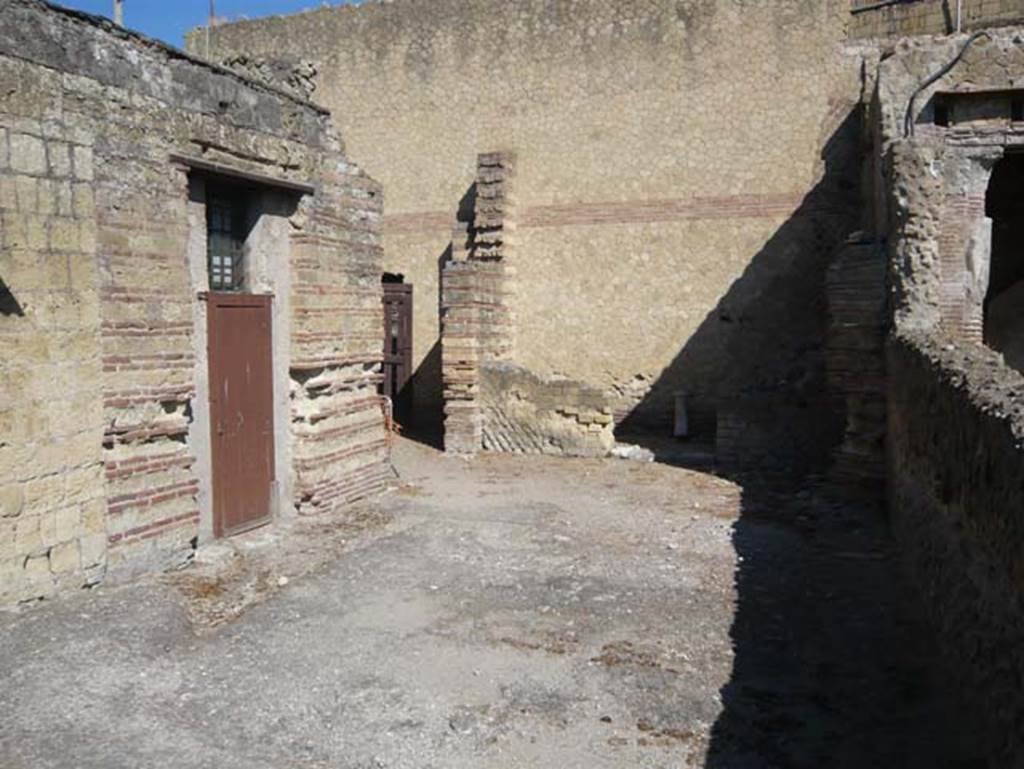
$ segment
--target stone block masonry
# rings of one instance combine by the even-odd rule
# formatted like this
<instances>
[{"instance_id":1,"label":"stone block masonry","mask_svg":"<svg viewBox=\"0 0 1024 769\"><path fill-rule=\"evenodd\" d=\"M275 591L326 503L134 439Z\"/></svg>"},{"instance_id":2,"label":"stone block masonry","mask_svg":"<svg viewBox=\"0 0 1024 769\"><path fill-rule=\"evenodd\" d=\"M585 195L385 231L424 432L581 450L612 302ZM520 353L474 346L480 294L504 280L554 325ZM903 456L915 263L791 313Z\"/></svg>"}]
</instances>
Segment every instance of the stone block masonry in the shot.
<instances>
[{"instance_id":1,"label":"stone block masonry","mask_svg":"<svg viewBox=\"0 0 1024 769\"><path fill-rule=\"evenodd\" d=\"M101 390L104 365L100 339L99 275L94 255L96 237L91 138L54 119L60 114L61 74L0 58L0 91L6 94L0 118L0 333L0 605L90 583L103 577L107 555L105 467L100 437L104 428Z\"/></svg>"},{"instance_id":2,"label":"stone block masonry","mask_svg":"<svg viewBox=\"0 0 1024 769\"><path fill-rule=\"evenodd\" d=\"M211 535L209 425L201 421L200 384L206 377L205 276L205 245L195 268L193 243L205 243L205 212L192 195L192 182L218 168L250 189L279 181L294 203L272 245L258 290L273 293L283 333L275 342L275 402L282 408L277 430L279 514L339 511L349 502L383 487L386 465L383 419L376 389L380 376L381 187L348 160L324 110L91 17L32 0L6 0L0 18L0 315L0 605L47 596L60 589L183 563L201 538ZM200 158L203 171L186 159Z\"/></svg>"},{"instance_id":3,"label":"stone block masonry","mask_svg":"<svg viewBox=\"0 0 1024 769\"><path fill-rule=\"evenodd\" d=\"M599 389L571 380L543 379L520 366L506 362L487 362L481 366L482 448L496 452L598 457L607 455L614 445L612 408L605 394Z\"/></svg>"}]
</instances>

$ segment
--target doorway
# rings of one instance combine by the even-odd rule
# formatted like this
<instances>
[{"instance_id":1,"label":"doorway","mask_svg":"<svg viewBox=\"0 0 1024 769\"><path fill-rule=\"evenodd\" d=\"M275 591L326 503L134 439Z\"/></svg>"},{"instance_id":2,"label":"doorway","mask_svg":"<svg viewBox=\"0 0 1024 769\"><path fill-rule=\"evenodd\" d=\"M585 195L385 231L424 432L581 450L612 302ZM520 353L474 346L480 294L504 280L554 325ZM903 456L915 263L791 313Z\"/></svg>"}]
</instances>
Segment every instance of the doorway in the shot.
<instances>
[{"instance_id":1,"label":"doorway","mask_svg":"<svg viewBox=\"0 0 1024 769\"><path fill-rule=\"evenodd\" d=\"M403 282L402 276L386 273L382 279L384 319L383 379L380 392L392 400L394 417L402 424L409 418L412 407L412 369L413 335L412 319L413 286Z\"/></svg>"},{"instance_id":2,"label":"doorway","mask_svg":"<svg viewBox=\"0 0 1024 769\"><path fill-rule=\"evenodd\" d=\"M272 521L275 474L273 331L273 295L255 292L260 288L255 262L263 193L243 184L207 183L205 191L207 279L209 291L206 302L210 440L211 498L213 533L215 538L227 537Z\"/></svg>"},{"instance_id":3,"label":"doorway","mask_svg":"<svg viewBox=\"0 0 1024 769\"><path fill-rule=\"evenodd\" d=\"M1004 355L1007 364L1024 372L1024 153L1008 153L993 169L986 197L986 215L992 219L992 237L989 285L986 295L984 310L984 343Z\"/></svg>"}]
</instances>

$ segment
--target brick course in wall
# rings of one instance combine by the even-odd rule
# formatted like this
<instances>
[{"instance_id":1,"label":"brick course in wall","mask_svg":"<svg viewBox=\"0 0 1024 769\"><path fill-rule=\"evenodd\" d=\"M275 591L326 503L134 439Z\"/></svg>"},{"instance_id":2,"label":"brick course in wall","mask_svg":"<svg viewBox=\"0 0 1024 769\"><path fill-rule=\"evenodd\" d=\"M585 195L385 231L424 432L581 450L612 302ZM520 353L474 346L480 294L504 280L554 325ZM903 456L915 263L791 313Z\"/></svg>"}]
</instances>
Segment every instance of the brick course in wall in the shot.
<instances>
[{"instance_id":1,"label":"brick course in wall","mask_svg":"<svg viewBox=\"0 0 1024 769\"><path fill-rule=\"evenodd\" d=\"M791 213L803 197L798 194L779 194L775 195L742 195L718 197L702 197L656 200L618 201L603 203L583 203L524 207L519 215L517 225L521 229L588 225L639 224L721 219L776 218ZM439 211L410 214L393 214L385 217L385 232L390 234L431 232L447 226L451 218L450 213Z\"/></svg>"}]
</instances>

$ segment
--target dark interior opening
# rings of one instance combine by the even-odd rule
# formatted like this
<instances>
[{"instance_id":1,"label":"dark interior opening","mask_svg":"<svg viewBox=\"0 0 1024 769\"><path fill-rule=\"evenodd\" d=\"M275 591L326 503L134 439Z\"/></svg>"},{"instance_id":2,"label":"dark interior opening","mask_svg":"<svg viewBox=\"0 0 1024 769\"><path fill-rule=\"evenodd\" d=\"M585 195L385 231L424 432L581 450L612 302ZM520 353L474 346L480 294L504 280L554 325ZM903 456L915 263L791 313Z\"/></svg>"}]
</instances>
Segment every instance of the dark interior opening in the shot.
<instances>
[{"instance_id":1,"label":"dark interior opening","mask_svg":"<svg viewBox=\"0 0 1024 769\"><path fill-rule=\"evenodd\" d=\"M412 319L413 285L404 283L404 275L385 272L382 277L383 293L384 326L382 380L379 391L391 400L395 419L404 426L411 416L413 399L412 365L413 345L413 323Z\"/></svg>"},{"instance_id":2,"label":"dark interior opening","mask_svg":"<svg viewBox=\"0 0 1024 769\"><path fill-rule=\"evenodd\" d=\"M0 278L0 315L24 317L24 311L20 304L4 281Z\"/></svg>"},{"instance_id":3,"label":"dark interior opening","mask_svg":"<svg viewBox=\"0 0 1024 769\"><path fill-rule=\"evenodd\" d=\"M1024 371L1024 153L1010 153L998 162L993 171L986 197L986 215L993 220L992 246L989 285L985 302L984 339L988 346L1002 353L1010 366Z\"/></svg>"}]
</instances>

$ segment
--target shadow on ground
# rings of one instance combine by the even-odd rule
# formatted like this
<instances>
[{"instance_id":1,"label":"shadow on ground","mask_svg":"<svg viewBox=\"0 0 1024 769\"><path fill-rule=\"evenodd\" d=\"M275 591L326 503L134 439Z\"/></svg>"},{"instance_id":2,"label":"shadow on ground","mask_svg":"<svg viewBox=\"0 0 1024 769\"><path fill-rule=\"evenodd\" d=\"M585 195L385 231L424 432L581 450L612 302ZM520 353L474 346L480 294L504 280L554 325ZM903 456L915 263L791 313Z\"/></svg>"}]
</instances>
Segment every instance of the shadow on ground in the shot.
<instances>
[{"instance_id":1,"label":"shadow on ground","mask_svg":"<svg viewBox=\"0 0 1024 769\"><path fill-rule=\"evenodd\" d=\"M955 691L948 685L936 640L898 564L882 511L877 506L840 499L833 490L797 487L771 478L739 473L732 478L743 487L740 517L732 530L738 565L735 577L737 604L731 635L735 656L731 680L721 691L723 710L713 729L707 764L708 769L748 767L983 767L972 744L974 731Z\"/></svg>"},{"instance_id":2,"label":"shadow on ground","mask_svg":"<svg viewBox=\"0 0 1024 769\"><path fill-rule=\"evenodd\" d=\"M835 250L860 225L861 117L856 110L843 119L823 150L824 176L754 258L617 431L620 440L650 448L657 462L714 473L742 487L740 514L731 532L736 555L736 611L731 630L734 661L730 681L721 689L722 710L711 731L706 769L978 767L986 765L977 753L970 716L946 680L936 640L899 565L881 501L854 500L823 481L831 452L841 439L845 417L842 401L827 385L825 351L828 318L824 294L826 269ZM686 392L693 438L682 442L669 437L675 392Z\"/></svg>"},{"instance_id":3,"label":"shadow on ground","mask_svg":"<svg viewBox=\"0 0 1024 769\"><path fill-rule=\"evenodd\" d=\"M711 472L737 483L742 489L739 515L730 533L737 560L734 582L736 606L729 635L734 656L731 674L720 692L721 708L711 728L704 765L707 769L948 767L962 769L985 766L974 742L972 720L948 682L935 638L899 565L881 504L852 500L821 482L831 449L840 441L845 417L841 400L827 388L824 354L827 322L823 288L831 254L859 226L860 115L853 111L842 120L823 151L824 176L789 219L771 237L622 426L623 439L651 448L660 463ZM688 392L696 438L685 444L651 434L652 425L665 434L675 390ZM404 434L429 445L440 445L440 415L410 420ZM440 346L436 343L417 373L417 386L440 387ZM460 218L471 211L472 188L460 206ZM540 641L529 641L523 648L546 649Z\"/></svg>"},{"instance_id":4,"label":"shadow on ground","mask_svg":"<svg viewBox=\"0 0 1024 769\"><path fill-rule=\"evenodd\" d=\"M735 483L741 489L739 513L730 533L738 564L734 576L736 603L730 635L734 656L732 673L720 693L722 709L711 731L705 769L815 769L819 767L891 769L979 768L989 766L981 751L976 722L948 678L936 636L902 568L881 498L870 501L823 481L821 477L757 471L716 463L713 445L648 435L634 435L623 438L651 449L657 463L710 473Z\"/></svg>"}]
</instances>

